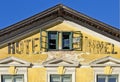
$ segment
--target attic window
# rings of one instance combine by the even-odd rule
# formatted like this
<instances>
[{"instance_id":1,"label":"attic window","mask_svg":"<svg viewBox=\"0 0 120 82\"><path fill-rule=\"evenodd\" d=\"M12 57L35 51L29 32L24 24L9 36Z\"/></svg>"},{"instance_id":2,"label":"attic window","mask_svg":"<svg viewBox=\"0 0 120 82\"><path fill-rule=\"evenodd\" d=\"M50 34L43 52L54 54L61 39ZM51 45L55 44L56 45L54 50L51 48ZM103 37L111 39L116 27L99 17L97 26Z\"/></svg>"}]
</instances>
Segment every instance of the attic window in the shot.
<instances>
[{"instance_id":1,"label":"attic window","mask_svg":"<svg viewBox=\"0 0 120 82\"><path fill-rule=\"evenodd\" d=\"M58 32L54 31L50 31L49 33L48 31L48 49L53 49L51 50L56 49L57 49L58 43Z\"/></svg>"},{"instance_id":2,"label":"attic window","mask_svg":"<svg viewBox=\"0 0 120 82\"><path fill-rule=\"evenodd\" d=\"M72 49L72 44L71 46L72 42L72 32L62 32L62 49Z\"/></svg>"},{"instance_id":3,"label":"attic window","mask_svg":"<svg viewBox=\"0 0 120 82\"><path fill-rule=\"evenodd\" d=\"M77 50L81 50L82 48L82 35L80 31L69 32L59 31L61 32L55 31L48 31L47 33L48 35L47 42L45 42L47 45L47 50L74 50L72 49Z\"/></svg>"},{"instance_id":4,"label":"attic window","mask_svg":"<svg viewBox=\"0 0 120 82\"><path fill-rule=\"evenodd\" d=\"M58 43L59 45L58 39L59 35L58 37L58 32L54 31L49 31L48 34L48 49L51 50L49 49L53 50L58 49ZM63 37L60 37L62 41L61 40L62 44L61 47L62 45L62 49L72 49L72 44L71 46L72 42L72 32L61 32L62 36Z\"/></svg>"}]
</instances>

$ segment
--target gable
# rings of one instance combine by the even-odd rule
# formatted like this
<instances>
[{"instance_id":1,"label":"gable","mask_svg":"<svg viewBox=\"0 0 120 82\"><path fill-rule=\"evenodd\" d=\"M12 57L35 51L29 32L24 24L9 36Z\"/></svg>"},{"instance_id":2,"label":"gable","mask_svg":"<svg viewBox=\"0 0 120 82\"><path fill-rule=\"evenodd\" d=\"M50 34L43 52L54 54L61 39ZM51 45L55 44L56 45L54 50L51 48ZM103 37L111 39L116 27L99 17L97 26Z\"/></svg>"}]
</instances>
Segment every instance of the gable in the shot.
<instances>
[{"instance_id":1,"label":"gable","mask_svg":"<svg viewBox=\"0 0 120 82\"><path fill-rule=\"evenodd\" d=\"M88 60L81 57L81 54L86 55L88 55L87 56L92 54L96 55L97 54L102 55L107 54L107 55L111 54L114 55L119 55L120 53L120 35L118 29L115 28L100 22L91 18L87 16L77 12L73 10L62 5L58 5L46 11L34 16L27 19L11 26L0 31L0 52L1 56L12 54L13 57L15 53L17 56L18 54L25 55L32 55L32 57L37 54L38 55L42 55L40 56L40 60L36 57L39 60L35 62L41 61L43 57L44 61L45 61L47 57L49 60L49 55L53 56L53 54L58 55L60 54L67 55L69 54L76 55L76 59L77 59L84 62L84 61ZM58 50L52 52L48 50L48 34L46 34L50 31L57 31L58 35L58 40L57 45L59 46L58 49ZM72 48L70 51L62 51L62 32L71 32L72 38L71 40L73 41L72 46L71 44ZM64 60L59 60L59 61L51 63L48 64L52 66L56 65L54 64L60 65L64 64L65 65L74 65L74 62L72 63L68 61ZM19 62L13 61L9 61L10 63L8 64L22 64ZM105 63L106 64L112 63L114 64L116 62L110 61ZM46 54L46 57L44 58L42 54ZM20 57L23 58L25 57Z\"/></svg>"},{"instance_id":2,"label":"gable","mask_svg":"<svg viewBox=\"0 0 120 82\"><path fill-rule=\"evenodd\" d=\"M120 59L114 58L110 56L106 56L106 57L98 59L90 63L91 66L96 66L94 67L99 66L109 66L107 65L112 66L120 66L119 63L120 65Z\"/></svg>"},{"instance_id":3,"label":"gable","mask_svg":"<svg viewBox=\"0 0 120 82\"><path fill-rule=\"evenodd\" d=\"M56 58L58 59L55 58L53 59L51 59L47 61L43 62L43 65L46 67L56 67L60 66L71 67L75 67L79 66L79 62L67 59L68 58Z\"/></svg>"},{"instance_id":4,"label":"gable","mask_svg":"<svg viewBox=\"0 0 120 82\"><path fill-rule=\"evenodd\" d=\"M26 67L30 66L30 63L25 61L11 56L12 57L8 57L4 59L1 59L0 62L0 66L15 66L22 67Z\"/></svg>"}]
</instances>

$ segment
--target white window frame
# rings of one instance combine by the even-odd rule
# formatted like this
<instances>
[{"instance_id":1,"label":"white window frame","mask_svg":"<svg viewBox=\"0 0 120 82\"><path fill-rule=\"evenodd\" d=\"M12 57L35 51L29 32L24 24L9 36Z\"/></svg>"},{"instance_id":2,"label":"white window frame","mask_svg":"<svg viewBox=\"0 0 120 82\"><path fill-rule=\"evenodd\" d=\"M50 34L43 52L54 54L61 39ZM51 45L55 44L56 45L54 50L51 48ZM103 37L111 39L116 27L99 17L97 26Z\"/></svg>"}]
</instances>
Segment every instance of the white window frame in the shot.
<instances>
[{"instance_id":1,"label":"white window frame","mask_svg":"<svg viewBox=\"0 0 120 82\"><path fill-rule=\"evenodd\" d=\"M58 74L57 69L57 67L53 68L47 68L47 82L50 82L50 75L57 74ZM69 67L65 68L65 73L63 74L71 74L72 76L71 75L72 81L72 82L76 82L75 79L76 75L75 77L75 68L67 68Z\"/></svg>"},{"instance_id":2,"label":"white window frame","mask_svg":"<svg viewBox=\"0 0 120 82\"><path fill-rule=\"evenodd\" d=\"M23 76L22 77L23 82L24 82L24 75L20 74L14 74L16 75L6 74L8 75L5 74L0 75L2 76L1 81L3 81L3 78L4 76L11 77L12 81L13 82L15 81L13 81L15 77Z\"/></svg>"},{"instance_id":3,"label":"white window frame","mask_svg":"<svg viewBox=\"0 0 120 82\"><path fill-rule=\"evenodd\" d=\"M53 75L54 76L58 76L60 78L59 81L62 82L62 78L66 76L70 76L70 81L72 82L72 75L70 74L65 74L61 75L57 74L51 74L50 77L50 82L51 80L51 76Z\"/></svg>"},{"instance_id":4,"label":"white window frame","mask_svg":"<svg viewBox=\"0 0 120 82\"><path fill-rule=\"evenodd\" d=\"M104 74L99 74L101 75L97 75L96 77L100 76L104 76L105 78L105 82L106 82L106 78L107 80L107 82L108 82L108 80L109 76L113 77L111 76L117 76L117 81L115 82L118 82L118 75L116 74L112 74L108 75ZM98 79L98 78L97 77L97 79Z\"/></svg>"},{"instance_id":5,"label":"white window frame","mask_svg":"<svg viewBox=\"0 0 120 82\"><path fill-rule=\"evenodd\" d=\"M17 72L15 75L23 75L24 77L24 82L28 82L27 75L27 68L23 67L18 67L16 68ZM9 71L8 73L9 67L3 67L1 68L0 69L0 82L2 82L2 75L10 75Z\"/></svg>"},{"instance_id":6,"label":"white window frame","mask_svg":"<svg viewBox=\"0 0 120 82\"><path fill-rule=\"evenodd\" d=\"M105 75L104 71L104 67L98 67L100 66L92 68L94 69L94 78L95 76L94 82L97 82L97 75ZM113 70L112 74L109 75L118 75L118 82L120 82L120 78L119 80L120 76L120 72L119 67L112 67Z\"/></svg>"}]
</instances>

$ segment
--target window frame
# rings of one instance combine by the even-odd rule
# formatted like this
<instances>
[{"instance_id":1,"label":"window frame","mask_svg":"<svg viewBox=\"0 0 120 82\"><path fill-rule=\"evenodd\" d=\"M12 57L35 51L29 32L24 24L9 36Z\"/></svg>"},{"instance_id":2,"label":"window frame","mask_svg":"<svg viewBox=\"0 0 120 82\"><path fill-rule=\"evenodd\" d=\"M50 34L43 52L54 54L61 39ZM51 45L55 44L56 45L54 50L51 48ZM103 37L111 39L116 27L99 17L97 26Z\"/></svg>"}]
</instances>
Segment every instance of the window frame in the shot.
<instances>
[{"instance_id":1,"label":"window frame","mask_svg":"<svg viewBox=\"0 0 120 82\"><path fill-rule=\"evenodd\" d=\"M71 75L72 81L72 82L76 82L76 80L75 69L77 68L73 67L68 67L64 69L68 70L64 73L64 75L67 74L71 74L72 76ZM50 69L47 69L47 77L46 75L47 79L47 82L50 82L50 75L53 74L58 74L58 69L57 71L56 67L54 67Z\"/></svg>"},{"instance_id":2,"label":"window frame","mask_svg":"<svg viewBox=\"0 0 120 82\"><path fill-rule=\"evenodd\" d=\"M24 82L24 74L18 74L12 75L8 74L4 74L2 75L1 76L1 82L3 82L4 77L9 77L13 80L11 81L14 82L15 78L21 76L23 81Z\"/></svg>"},{"instance_id":3,"label":"window frame","mask_svg":"<svg viewBox=\"0 0 120 82\"><path fill-rule=\"evenodd\" d=\"M58 50L59 40L59 32L57 31L47 31L47 37L48 35L47 42L47 48L49 51L52 50ZM49 46L49 33L53 33L51 32L56 32L56 49L50 49Z\"/></svg>"},{"instance_id":4,"label":"window frame","mask_svg":"<svg viewBox=\"0 0 120 82\"><path fill-rule=\"evenodd\" d=\"M115 82L118 82L119 81L118 76L119 78L118 74L112 74L108 75L104 74L99 74L95 77L97 77L96 80L98 82L98 77L101 76L105 78L105 82L108 82L108 79L111 77L116 77L117 81Z\"/></svg>"},{"instance_id":5,"label":"window frame","mask_svg":"<svg viewBox=\"0 0 120 82\"><path fill-rule=\"evenodd\" d=\"M51 74L50 77L50 82L52 82L51 79L52 75L55 76L59 77L60 78L59 82L63 82L62 81L65 76L70 76L70 82L72 82L72 74L65 74L61 75L57 74Z\"/></svg>"},{"instance_id":6,"label":"window frame","mask_svg":"<svg viewBox=\"0 0 120 82\"><path fill-rule=\"evenodd\" d=\"M50 31L46 31L47 35L46 42L46 47L47 45L46 50L49 51L66 51L77 50L81 51L82 49L82 35L80 31ZM50 34L54 33L55 32L56 32L56 49L52 49L49 47L49 43L50 37L49 38ZM63 46L63 32L65 34L70 33L68 34L69 36L69 49L64 49ZM75 44L73 41L74 38L78 38L80 39L79 42L79 47L78 48L74 48L74 44ZM74 34L77 34L80 35L75 37ZM42 41L41 40L41 42L42 42ZM41 43L41 45L42 45L42 44Z\"/></svg>"},{"instance_id":7,"label":"window frame","mask_svg":"<svg viewBox=\"0 0 120 82\"><path fill-rule=\"evenodd\" d=\"M67 31L62 31L61 34L61 44L62 42L61 47L62 49L60 50L72 50L73 46L72 48L73 42L73 32ZM63 36L63 33L70 33L69 38L70 38L69 41L70 41L69 45L70 49L63 49L63 38L62 40Z\"/></svg>"}]
</instances>

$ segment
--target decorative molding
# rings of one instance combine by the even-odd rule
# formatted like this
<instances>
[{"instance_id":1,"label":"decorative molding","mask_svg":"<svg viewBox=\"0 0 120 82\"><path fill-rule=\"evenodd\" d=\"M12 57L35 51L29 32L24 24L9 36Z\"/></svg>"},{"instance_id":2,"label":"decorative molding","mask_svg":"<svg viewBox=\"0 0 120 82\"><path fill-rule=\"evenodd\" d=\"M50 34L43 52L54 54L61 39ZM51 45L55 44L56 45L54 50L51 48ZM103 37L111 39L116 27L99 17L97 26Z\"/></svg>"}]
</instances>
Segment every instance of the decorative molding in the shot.
<instances>
[{"instance_id":1,"label":"decorative molding","mask_svg":"<svg viewBox=\"0 0 120 82\"><path fill-rule=\"evenodd\" d=\"M12 57L8 57L0 60L0 67L7 67L11 66L20 67L29 67L31 63L25 61L17 58L15 57L10 56Z\"/></svg>"},{"instance_id":2,"label":"decorative molding","mask_svg":"<svg viewBox=\"0 0 120 82\"><path fill-rule=\"evenodd\" d=\"M91 62L90 65L90 66L95 67L102 67L109 66L116 67L120 67L120 60L116 58L114 58L110 56L105 56L107 57L101 58Z\"/></svg>"},{"instance_id":3,"label":"decorative molding","mask_svg":"<svg viewBox=\"0 0 120 82\"><path fill-rule=\"evenodd\" d=\"M64 66L60 66L57 68L58 74L60 74L61 75L65 73L65 67Z\"/></svg>"},{"instance_id":4,"label":"decorative molding","mask_svg":"<svg viewBox=\"0 0 120 82\"><path fill-rule=\"evenodd\" d=\"M43 62L43 66L48 67L57 67L61 66L68 67L78 67L79 66L79 62L71 60L64 58L56 58L58 59L54 58L53 59Z\"/></svg>"},{"instance_id":5,"label":"decorative molding","mask_svg":"<svg viewBox=\"0 0 120 82\"><path fill-rule=\"evenodd\" d=\"M8 71L9 71L10 74L16 74L17 72L16 67L14 66L10 66Z\"/></svg>"},{"instance_id":6,"label":"decorative molding","mask_svg":"<svg viewBox=\"0 0 120 82\"><path fill-rule=\"evenodd\" d=\"M104 69L104 74L112 74L113 70L111 66L106 66Z\"/></svg>"}]
</instances>

